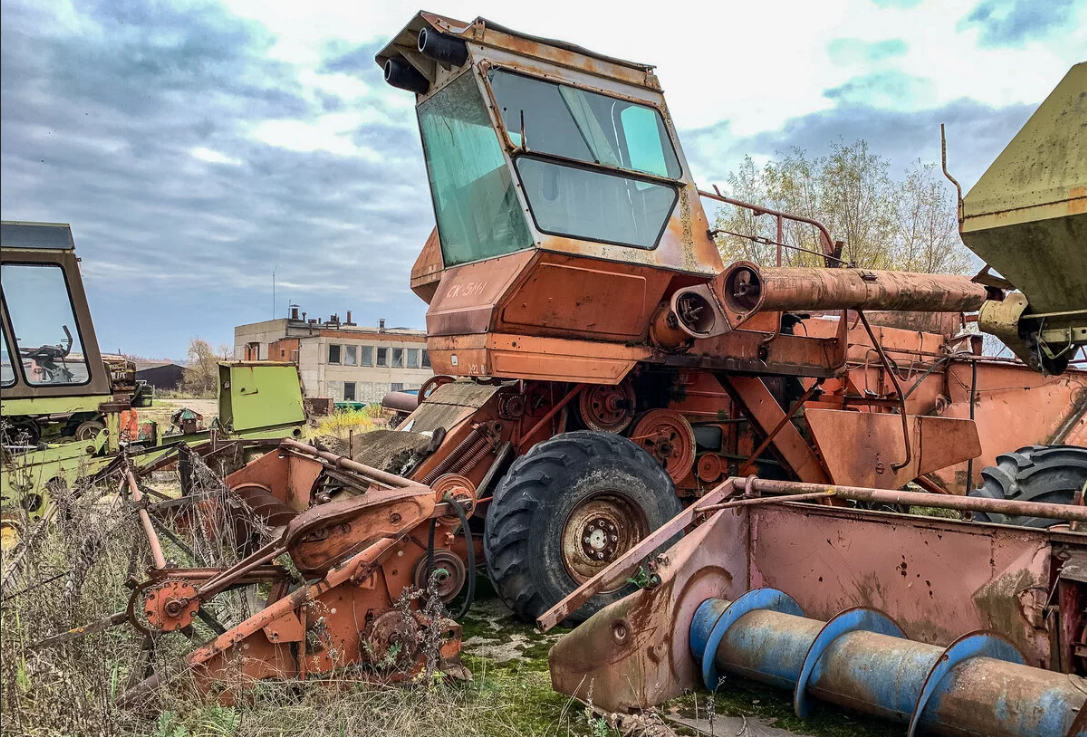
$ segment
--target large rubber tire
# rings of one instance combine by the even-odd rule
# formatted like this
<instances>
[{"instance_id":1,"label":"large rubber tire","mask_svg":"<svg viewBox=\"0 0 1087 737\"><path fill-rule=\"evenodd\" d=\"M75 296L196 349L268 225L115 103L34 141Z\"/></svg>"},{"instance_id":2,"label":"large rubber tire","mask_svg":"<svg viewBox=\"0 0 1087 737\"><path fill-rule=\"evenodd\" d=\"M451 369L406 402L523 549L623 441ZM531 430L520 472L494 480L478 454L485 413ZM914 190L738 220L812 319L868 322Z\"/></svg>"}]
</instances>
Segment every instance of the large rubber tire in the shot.
<instances>
[{"instance_id":1,"label":"large rubber tire","mask_svg":"<svg viewBox=\"0 0 1087 737\"><path fill-rule=\"evenodd\" d=\"M970 491L968 496L1010 500L1064 504L1072 503L1075 495L1087 482L1087 447L1058 445L1060 446L1028 446L997 456L997 465L984 468L982 472L983 483L980 488ZM973 515L976 521L1040 528L1060 524L1061 520L978 512Z\"/></svg>"},{"instance_id":2,"label":"large rubber tire","mask_svg":"<svg viewBox=\"0 0 1087 737\"><path fill-rule=\"evenodd\" d=\"M656 529L683 510L673 483L663 468L644 450L625 437L603 432L577 431L558 435L537 445L515 461L497 489L487 512L484 545L488 573L499 596L521 619L531 622L580 585L567 567L571 563L563 554L563 538L568 523L575 524L572 512L586 509L586 500L617 499L642 516L637 522L644 534ZM630 593L636 587L629 585L597 595L568 619L572 622L581 622L602 607Z\"/></svg>"}]
</instances>

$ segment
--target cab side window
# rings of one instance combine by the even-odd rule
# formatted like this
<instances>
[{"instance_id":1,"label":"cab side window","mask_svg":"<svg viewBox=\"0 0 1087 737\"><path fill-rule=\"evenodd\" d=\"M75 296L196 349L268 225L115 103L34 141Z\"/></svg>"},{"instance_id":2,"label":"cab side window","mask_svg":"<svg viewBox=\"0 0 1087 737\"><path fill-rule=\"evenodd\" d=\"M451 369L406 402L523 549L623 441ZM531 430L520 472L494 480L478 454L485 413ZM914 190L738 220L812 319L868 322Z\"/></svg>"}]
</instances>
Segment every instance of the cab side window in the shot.
<instances>
[{"instance_id":1,"label":"cab side window","mask_svg":"<svg viewBox=\"0 0 1087 737\"><path fill-rule=\"evenodd\" d=\"M88 364L81 345L79 328L73 311L67 280L61 267L53 264L4 264L2 268L3 295L14 334L11 343L23 367L23 374L30 385L86 384L90 379ZM8 369L4 368L4 382L8 381ZM14 360L14 355L5 361Z\"/></svg>"}]
</instances>

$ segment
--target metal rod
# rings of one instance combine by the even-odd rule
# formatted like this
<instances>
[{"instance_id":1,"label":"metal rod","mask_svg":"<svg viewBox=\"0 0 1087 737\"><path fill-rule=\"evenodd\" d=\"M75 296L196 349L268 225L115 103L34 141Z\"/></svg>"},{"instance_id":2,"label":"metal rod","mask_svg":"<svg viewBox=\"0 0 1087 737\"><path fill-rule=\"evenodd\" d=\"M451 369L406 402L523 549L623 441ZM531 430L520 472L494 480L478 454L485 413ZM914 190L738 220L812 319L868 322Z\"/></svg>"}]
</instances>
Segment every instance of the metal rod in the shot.
<instances>
[{"instance_id":1,"label":"metal rod","mask_svg":"<svg viewBox=\"0 0 1087 737\"><path fill-rule=\"evenodd\" d=\"M896 372L875 334L863 311L858 310L857 314L867 333L895 389L900 405L899 412L901 420L905 450L905 459L900 463L891 463L891 468L896 472L908 466L912 460L912 445L909 434L909 426L904 394Z\"/></svg>"},{"instance_id":2,"label":"metal rod","mask_svg":"<svg viewBox=\"0 0 1087 737\"><path fill-rule=\"evenodd\" d=\"M522 434L518 447L519 451L523 450L526 442L530 438L542 427L552 419L555 415L581 392L586 384L578 384L557 403L526 433Z\"/></svg>"},{"instance_id":3,"label":"metal rod","mask_svg":"<svg viewBox=\"0 0 1087 737\"><path fill-rule=\"evenodd\" d=\"M820 233L825 256L834 258L834 242L826 226L816 220L797 215L771 209L728 197L722 194L714 184L715 194L698 189L698 194L704 197L747 209L758 214L766 214L810 225L816 228Z\"/></svg>"},{"instance_id":4,"label":"metal rod","mask_svg":"<svg viewBox=\"0 0 1087 737\"><path fill-rule=\"evenodd\" d=\"M148 541L151 554L156 568L161 569L166 568L166 560L163 553L160 540L154 527L153 522L146 508L139 506L138 515ZM125 470L125 480L134 503L140 504L143 500L143 496L138 487L135 477L130 468Z\"/></svg>"},{"instance_id":5,"label":"metal rod","mask_svg":"<svg viewBox=\"0 0 1087 737\"><path fill-rule=\"evenodd\" d=\"M773 496L748 498L706 506L699 506L699 512L711 512L740 507L791 502L798 502L833 497L837 495L833 488L826 491L794 494L781 496Z\"/></svg>"},{"instance_id":6,"label":"metal rod","mask_svg":"<svg viewBox=\"0 0 1087 737\"><path fill-rule=\"evenodd\" d=\"M351 459L326 451L322 451L303 443L289 439L285 439L280 442L280 447L308 456L322 459L338 467L353 471L383 484L396 488L407 488L420 487L424 485L384 471L357 462Z\"/></svg>"},{"instance_id":7,"label":"metal rod","mask_svg":"<svg viewBox=\"0 0 1087 737\"><path fill-rule=\"evenodd\" d=\"M1022 516L1068 520L1087 521L1087 507L1035 502L1024 502L1011 500L936 494L811 483L760 479L754 479L751 484L754 491L764 494L794 494L824 492L833 489L836 497L860 501L930 507L975 512L991 512L1014 516Z\"/></svg>"}]
</instances>

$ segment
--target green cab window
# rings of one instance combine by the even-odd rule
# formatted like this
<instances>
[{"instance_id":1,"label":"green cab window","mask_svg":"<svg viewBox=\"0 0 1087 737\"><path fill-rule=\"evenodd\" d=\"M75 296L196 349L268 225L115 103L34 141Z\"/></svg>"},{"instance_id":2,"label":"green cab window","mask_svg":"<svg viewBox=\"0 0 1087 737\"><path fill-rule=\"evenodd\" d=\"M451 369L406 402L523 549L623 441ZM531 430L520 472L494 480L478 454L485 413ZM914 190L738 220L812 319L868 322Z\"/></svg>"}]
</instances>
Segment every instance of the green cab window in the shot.
<instances>
[{"instance_id":1,"label":"green cab window","mask_svg":"<svg viewBox=\"0 0 1087 737\"><path fill-rule=\"evenodd\" d=\"M679 180L683 173L659 111L647 105L501 70L493 70L488 77L510 139L521 149L515 157L515 167L537 229L546 233L646 249L656 247L679 195L676 187L651 177Z\"/></svg>"},{"instance_id":2,"label":"green cab window","mask_svg":"<svg viewBox=\"0 0 1087 737\"><path fill-rule=\"evenodd\" d=\"M682 171L660 113L651 106L501 70L492 70L489 80L511 140L525 150L640 172L664 178L679 179Z\"/></svg>"},{"instance_id":3,"label":"green cab window","mask_svg":"<svg viewBox=\"0 0 1087 737\"><path fill-rule=\"evenodd\" d=\"M418 112L424 151L445 267L502 255L530 247L534 243L517 198L512 174L506 164L498 136L490 121L476 79L469 71L419 106Z\"/></svg>"}]
</instances>

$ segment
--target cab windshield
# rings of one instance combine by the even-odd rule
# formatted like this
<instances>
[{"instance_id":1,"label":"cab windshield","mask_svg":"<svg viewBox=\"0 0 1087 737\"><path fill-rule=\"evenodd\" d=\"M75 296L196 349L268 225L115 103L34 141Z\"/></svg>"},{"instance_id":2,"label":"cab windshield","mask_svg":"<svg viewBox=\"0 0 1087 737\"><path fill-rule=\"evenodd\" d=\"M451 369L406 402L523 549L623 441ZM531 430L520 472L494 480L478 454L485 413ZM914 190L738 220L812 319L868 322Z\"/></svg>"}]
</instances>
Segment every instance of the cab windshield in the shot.
<instances>
[{"instance_id":1,"label":"cab windshield","mask_svg":"<svg viewBox=\"0 0 1087 737\"><path fill-rule=\"evenodd\" d=\"M421 134L445 267L502 255L530 247L533 241L516 195L512 174L506 165L498 135L489 119L476 78L468 71L418 107Z\"/></svg>"},{"instance_id":2,"label":"cab windshield","mask_svg":"<svg viewBox=\"0 0 1087 737\"><path fill-rule=\"evenodd\" d=\"M683 173L659 111L647 105L497 69L489 71L489 80L509 138L520 149L514 163L537 227L544 232L643 248L655 247L677 198L677 188L637 173L678 180ZM630 172L608 172L599 166Z\"/></svg>"}]
</instances>

